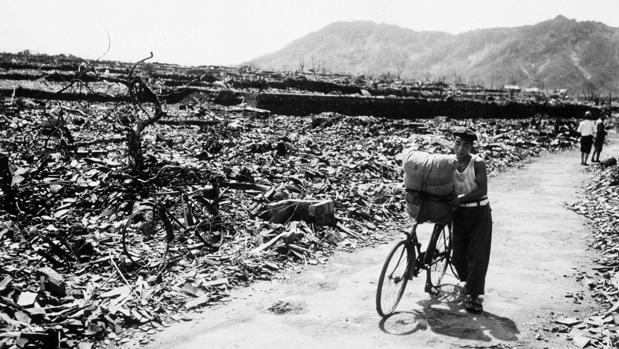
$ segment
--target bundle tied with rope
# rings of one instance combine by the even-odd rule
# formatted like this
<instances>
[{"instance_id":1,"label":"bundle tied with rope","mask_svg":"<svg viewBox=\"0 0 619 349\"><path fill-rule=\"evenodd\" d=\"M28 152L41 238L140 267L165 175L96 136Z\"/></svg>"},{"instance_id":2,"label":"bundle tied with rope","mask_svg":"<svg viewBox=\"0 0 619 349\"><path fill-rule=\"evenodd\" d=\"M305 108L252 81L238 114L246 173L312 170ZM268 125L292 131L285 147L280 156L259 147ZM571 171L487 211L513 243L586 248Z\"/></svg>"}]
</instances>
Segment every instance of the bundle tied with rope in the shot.
<instances>
[{"instance_id":1,"label":"bundle tied with rope","mask_svg":"<svg viewBox=\"0 0 619 349\"><path fill-rule=\"evenodd\" d=\"M454 176L458 160L452 155L432 154L411 149L404 149L403 157L404 182L406 189L406 212L419 223L428 222L440 224L450 224L452 216L452 209L449 203L455 196L455 187Z\"/></svg>"}]
</instances>

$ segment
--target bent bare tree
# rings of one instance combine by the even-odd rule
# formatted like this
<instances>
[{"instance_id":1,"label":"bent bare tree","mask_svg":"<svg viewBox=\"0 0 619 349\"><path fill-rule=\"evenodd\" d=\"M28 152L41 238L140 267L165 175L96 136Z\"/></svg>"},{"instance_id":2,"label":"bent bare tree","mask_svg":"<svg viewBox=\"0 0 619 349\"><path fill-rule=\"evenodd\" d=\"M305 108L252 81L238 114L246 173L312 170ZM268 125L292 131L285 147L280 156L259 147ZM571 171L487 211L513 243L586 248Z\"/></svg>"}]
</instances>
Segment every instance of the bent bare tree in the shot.
<instances>
[{"instance_id":1,"label":"bent bare tree","mask_svg":"<svg viewBox=\"0 0 619 349\"><path fill-rule=\"evenodd\" d=\"M84 71L78 70L75 81L79 81L81 77L86 77L85 81L96 81L120 84L126 86L132 102L140 111L134 115L128 115L123 118L116 120L117 124L123 129L127 138L129 164L132 169L138 172L142 171L144 165L142 147L142 133L144 129L160 120L160 119L168 114L163 110L159 97L153 90L144 80L143 78L134 74L135 70L137 66L149 59L153 58L153 54L151 51L149 56L135 63L131 68L126 76L113 76L99 73L94 66L90 66Z\"/></svg>"}]
</instances>

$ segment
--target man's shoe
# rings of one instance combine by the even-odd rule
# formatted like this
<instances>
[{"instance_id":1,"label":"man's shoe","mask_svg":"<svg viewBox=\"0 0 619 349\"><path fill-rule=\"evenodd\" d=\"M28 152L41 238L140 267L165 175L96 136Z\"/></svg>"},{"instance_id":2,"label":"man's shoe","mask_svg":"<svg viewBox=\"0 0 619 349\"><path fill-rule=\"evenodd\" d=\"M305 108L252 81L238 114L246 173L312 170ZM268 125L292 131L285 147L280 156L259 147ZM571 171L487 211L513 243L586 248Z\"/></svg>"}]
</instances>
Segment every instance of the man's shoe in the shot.
<instances>
[{"instance_id":1,"label":"man's shoe","mask_svg":"<svg viewBox=\"0 0 619 349\"><path fill-rule=\"evenodd\" d=\"M477 296L473 297L469 295L468 294L463 304L466 311L471 313L478 314L483 312L483 307L481 301Z\"/></svg>"}]
</instances>

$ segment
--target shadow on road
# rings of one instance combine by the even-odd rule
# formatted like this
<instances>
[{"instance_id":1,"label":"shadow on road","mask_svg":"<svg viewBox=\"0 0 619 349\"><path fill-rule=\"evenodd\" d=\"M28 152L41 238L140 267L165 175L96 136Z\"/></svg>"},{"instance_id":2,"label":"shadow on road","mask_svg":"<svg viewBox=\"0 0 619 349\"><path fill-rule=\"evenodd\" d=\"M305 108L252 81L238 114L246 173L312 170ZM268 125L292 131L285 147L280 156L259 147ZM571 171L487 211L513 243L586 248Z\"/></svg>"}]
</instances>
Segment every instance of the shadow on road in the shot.
<instances>
[{"instance_id":1,"label":"shadow on road","mask_svg":"<svg viewBox=\"0 0 619 349\"><path fill-rule=\"evenodd\" d=\"M379 327L382 331L394 335L408 335L429 329L434 332L443 335L465 339L481 341L490 341L494 339L504 341L517 341L518 327L511 319L487 312L479 314L468 314L461 305L463 296L461 287L453 285L446 285L439 296L419 301L418 304L423 308L407 311L397 312L380 320Z\"/></svg>"}]
</instances>

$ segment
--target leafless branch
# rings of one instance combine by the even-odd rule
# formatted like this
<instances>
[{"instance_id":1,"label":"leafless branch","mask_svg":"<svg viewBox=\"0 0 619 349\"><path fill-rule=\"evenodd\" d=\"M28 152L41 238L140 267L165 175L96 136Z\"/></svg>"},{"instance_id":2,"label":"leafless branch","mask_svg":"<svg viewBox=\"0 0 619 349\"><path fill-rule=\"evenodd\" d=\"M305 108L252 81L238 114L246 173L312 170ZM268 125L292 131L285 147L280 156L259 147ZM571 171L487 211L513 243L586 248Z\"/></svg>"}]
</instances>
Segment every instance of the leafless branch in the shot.
<instances>
[{"instance_id":1,"label":"leafless branch","mask_svg":"<svg viewBox=\"0 0 619 349\"><path fill-rule=\"evenodd\" d=\"M147 57L135 63L132 67L129 73L129 77L131 78L136 67L140 64L144 62L149 59L153 58L153 53L151 50L149 57Z\"/></svg>"}]
</instances>

